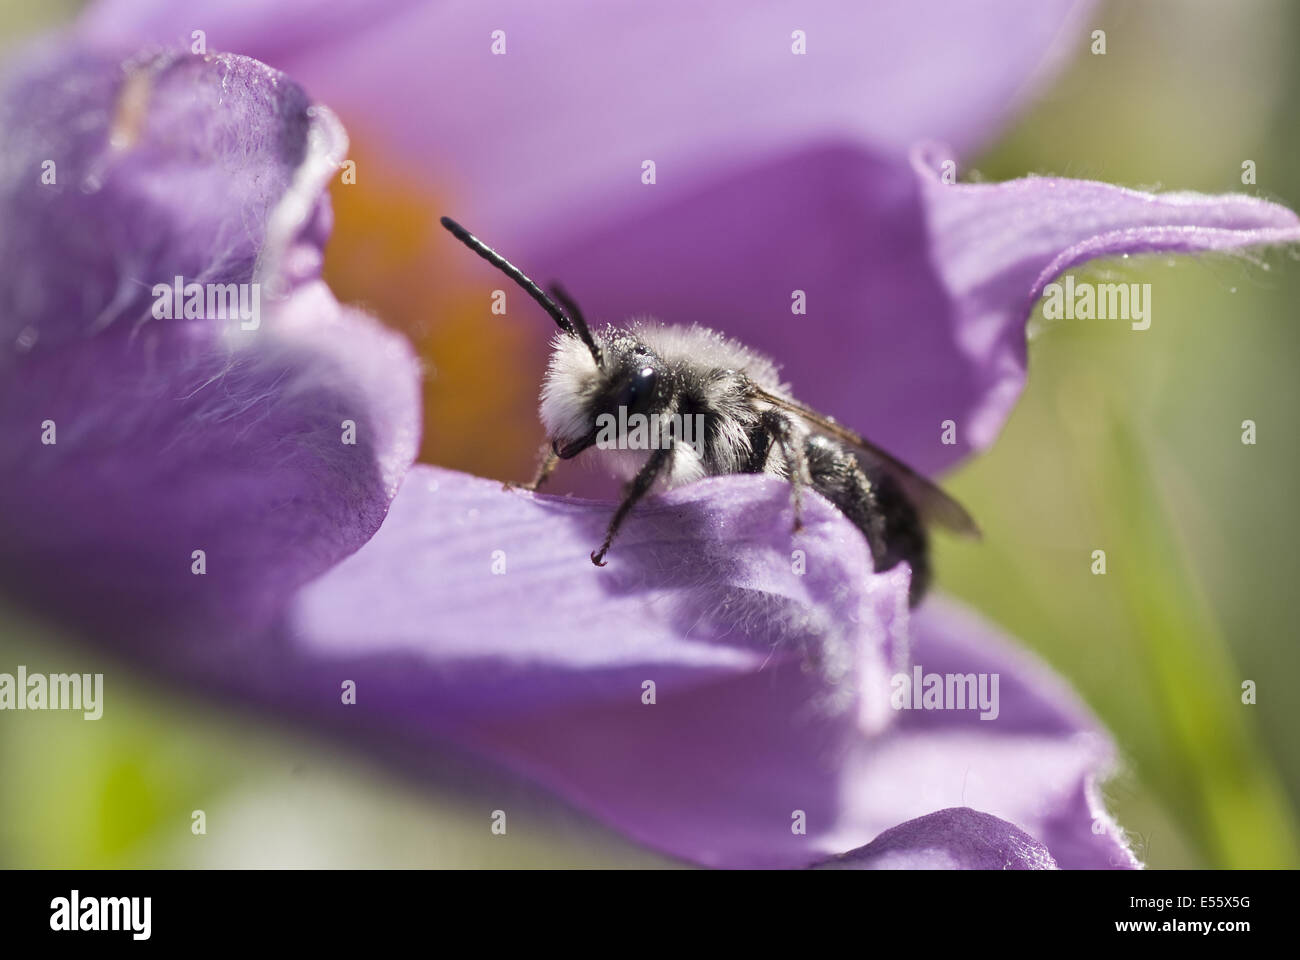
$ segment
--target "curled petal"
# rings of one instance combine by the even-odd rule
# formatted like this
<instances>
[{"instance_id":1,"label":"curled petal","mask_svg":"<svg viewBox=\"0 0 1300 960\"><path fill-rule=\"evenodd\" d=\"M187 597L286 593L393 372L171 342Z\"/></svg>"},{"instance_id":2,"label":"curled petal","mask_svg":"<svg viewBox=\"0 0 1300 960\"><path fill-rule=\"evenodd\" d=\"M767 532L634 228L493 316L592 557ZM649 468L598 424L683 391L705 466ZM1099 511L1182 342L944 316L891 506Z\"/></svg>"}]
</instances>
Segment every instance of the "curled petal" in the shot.
<instances>
[{"instance_id":1,"label":"curled petal","mask_svg":"<svg viewBox=\"0 0 1300 960\"><path fill-rule=\"evenodd\" d=\"M199 57L166 50L125 58L69 45L44 50L8 85L0 109L7 174L0 183L0 207L6 216L0 234L0 330L5 346L0 363L14 363L14 340L27 330L29 345L43 351L103 332L130 333L150 322L155 286L175 279L218 284L274 279L258 268L272 214L279 211L282 246L291 243L301 227L283 214L290 210L306 221L320 204L320 184L293 186L297 173L341 153L347 139L331 116L313 117L302 89L259 62L232 56ZM187 334L214 337L222 332L216 323L190 324Z\"/></svg>"},{"instance_id":2,"label":"curled petal","mask_svg":"<svg viewBox=\"0 0 1300 960\"><path fill-rule=\"evenodd\" d=\"M868 845L817 865L818 869L1056 869L1057 865L1044 845L1012 824L991 815L964 807L940 810L904 823L884 832Z\"/></svg>"},{"instance_id":3,"label":"curled petal","mask_svg":"<svg viewBox=\"0 0 1300 960\"><path fill-rule=\"evenodd\" d=\"M355 549L377 529L418 442L417 368L405 342L358 313L340 307L316 276L330 217L320 190L347 143L339 124L284 76L246 57L159 53L123 60L71 47L44 53L9 87L0 110L13 175L0 187L0 335L0 428L10 440L0 448L0 571L15 594L109 637L140 643L155 659L193 660L206 632L219 627L256 635L295 588ZM200 292L196 311L183 309L193 284ZM224 300L213 312L214 289Z\"/></svg>"},{"instance_id":4,"label":"curled petal","mask_svg":"<svg viewBox=\"0 0 1300 960\"><path fill-rule=\"evenodd\" d=\"M1097 182L1037 176L998 184L944 183L942 168L952 157L939 147L925 146L914 151L913 166L920 182L934 267L951 305L948 320L956 351L971 373L968 389L950 405L948 416L962 424L954 451L985 449L994 441L1024 387L1026 362L1025 320L1047 284L1068 268L1098 258L1149 253L1202 253L1300 242L1300 218L1286 207L1241 195L1210 196L1188 192L1151 194Z\"/></svg>"}]
</instances>

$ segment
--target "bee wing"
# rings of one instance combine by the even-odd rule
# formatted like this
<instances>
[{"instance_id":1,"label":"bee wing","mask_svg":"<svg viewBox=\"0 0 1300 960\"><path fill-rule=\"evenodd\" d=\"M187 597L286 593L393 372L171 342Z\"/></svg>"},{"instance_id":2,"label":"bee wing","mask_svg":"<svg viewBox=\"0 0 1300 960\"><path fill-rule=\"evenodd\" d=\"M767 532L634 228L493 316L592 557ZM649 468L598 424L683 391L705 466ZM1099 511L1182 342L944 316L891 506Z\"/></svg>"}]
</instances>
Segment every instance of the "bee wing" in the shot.
<instances>
[{"instance_id":1,"label":"bee wing","mask_svg":"<svg viewBox=\"0 0 1300 960\"><path fill-rule=\"evenodd\" d=\"M792 398L772 393L755 386L753 391L756 398L798 416L808 422L813 428L863 452L896 480L924 518L955 533L976 538L980 537L979 527L964 507L935 484L901 461L847 427Z\"/></svg>"}]
</instances>

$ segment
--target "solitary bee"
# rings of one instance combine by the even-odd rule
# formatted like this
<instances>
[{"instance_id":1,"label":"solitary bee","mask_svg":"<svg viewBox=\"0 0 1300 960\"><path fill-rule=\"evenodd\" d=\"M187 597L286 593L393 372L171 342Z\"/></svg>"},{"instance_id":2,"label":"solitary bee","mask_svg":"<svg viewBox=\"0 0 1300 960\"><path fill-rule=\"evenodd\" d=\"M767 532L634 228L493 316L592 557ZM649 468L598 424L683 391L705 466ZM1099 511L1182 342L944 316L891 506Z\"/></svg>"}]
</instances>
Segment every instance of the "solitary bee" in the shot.
<instances>
[{"instance_id":1,"label":"solitary bee","mask_svg":"<svg viewBox=\"0 0 1300 960\"><path fill-rule=\"evenodd\" d=\"M447 216L440 221L457 239L512 279L550 315L558 326L541 397L540 414L549 438L535 477L525 488L537 491L558 463L595 447L626 484L624 495L610 521L602 544L590 554L592 562L601 567L618 531L633 507L648 493L711 475L767 472L791 483L795 532L801 528L802 490L809 485L831 501L866 536L877 573L905 561L911 566L910 602L913 606L923 597L931 576L925 521L936 523L961 534L978 536L978 528L964 508L927 479L850 429L797 401L780 381L775 363L736 341L701 326L672 326L649 321L592 332L576 303L557 285L550 286L550 297L523 272ZM667 425L649 448L627 449L627 443L601 444L603 427L639 415ZM704 437L684 439L683 424L701 423Z\"/></svg>"}]
</instances>

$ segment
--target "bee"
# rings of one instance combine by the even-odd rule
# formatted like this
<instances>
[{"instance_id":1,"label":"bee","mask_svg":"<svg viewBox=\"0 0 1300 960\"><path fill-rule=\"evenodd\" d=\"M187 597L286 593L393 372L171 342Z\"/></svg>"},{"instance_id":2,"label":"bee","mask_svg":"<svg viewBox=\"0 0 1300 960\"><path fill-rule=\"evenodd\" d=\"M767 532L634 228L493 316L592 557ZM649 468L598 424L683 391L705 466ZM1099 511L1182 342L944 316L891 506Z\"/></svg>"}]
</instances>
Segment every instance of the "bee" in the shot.
<instances>
[{"instance_id":1,"label":"bee","mask_svg":"<svg viewBox=\"0 0 1300 960\"><path fill-rule=\"evenodd\" d=\"M830 501L866 537L877 573L906 561L911 569L909 600L914 607L923 597L931 579L927 524L937 524L959 534L979 537L978 527L964 508L928 479L852 430L794 398L771 359L713 330L643 321L593 332L575 301L556 283L549 286L549 295L518 268L447 216L439 222L474 252L507 275L547 312L558 326L541 394L540 415L548 436L535 477L524 488L538 491L558 463L595 448L627 486L591 562L602 567L623 522L645 495L708 476L765 473L791 483L795 533L802 527L803 490L811 487ZM629 444L625 425L638 417L659 423L654 443ZM612 422L621 425L614 443L606 442ZM687 437L690 424L700 424L696 437Z\"/></svg>"}]
</instances>

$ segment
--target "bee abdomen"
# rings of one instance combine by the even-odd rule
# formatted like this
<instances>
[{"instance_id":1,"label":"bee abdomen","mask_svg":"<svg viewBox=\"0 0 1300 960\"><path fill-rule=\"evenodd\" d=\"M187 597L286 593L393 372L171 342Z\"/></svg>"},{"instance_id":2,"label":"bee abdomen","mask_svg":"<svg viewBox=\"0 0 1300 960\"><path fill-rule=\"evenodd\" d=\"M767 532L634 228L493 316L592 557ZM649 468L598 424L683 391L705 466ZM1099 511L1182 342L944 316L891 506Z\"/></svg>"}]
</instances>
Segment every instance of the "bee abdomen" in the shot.
<instances>
[{"instance_id":1,"label":"bee abdomen","mask_svg":"<svg viewBox=\"0 0 1300 960\"><path fill-rule=\"evenodd\" d=\"M863 532L871 548L876 572L883 572L906 560L912 571L909 600L914 607L924 595L931 577L927 534L916 510L895 481L885 473L868 474L855 454L830 438L814 434L805 440L805 451L813 486L830 501Z\"/></svg>"},{"instance_id":2,"label":"bee abdomen","mask_svg":"<svg viewBox=\"0 0 1300 960\"><path fill-rule=\"evenodd\" d=\"M912 570L909 594L910 605L915 606L925 594L931 579L928 535L916 509L893 478L886 474L878 474L873 479L869 476L876 507L882 519L884 528L884 556L876 559L876 571L889 569L905 560Z\"/></svg>"}]
</instances>

